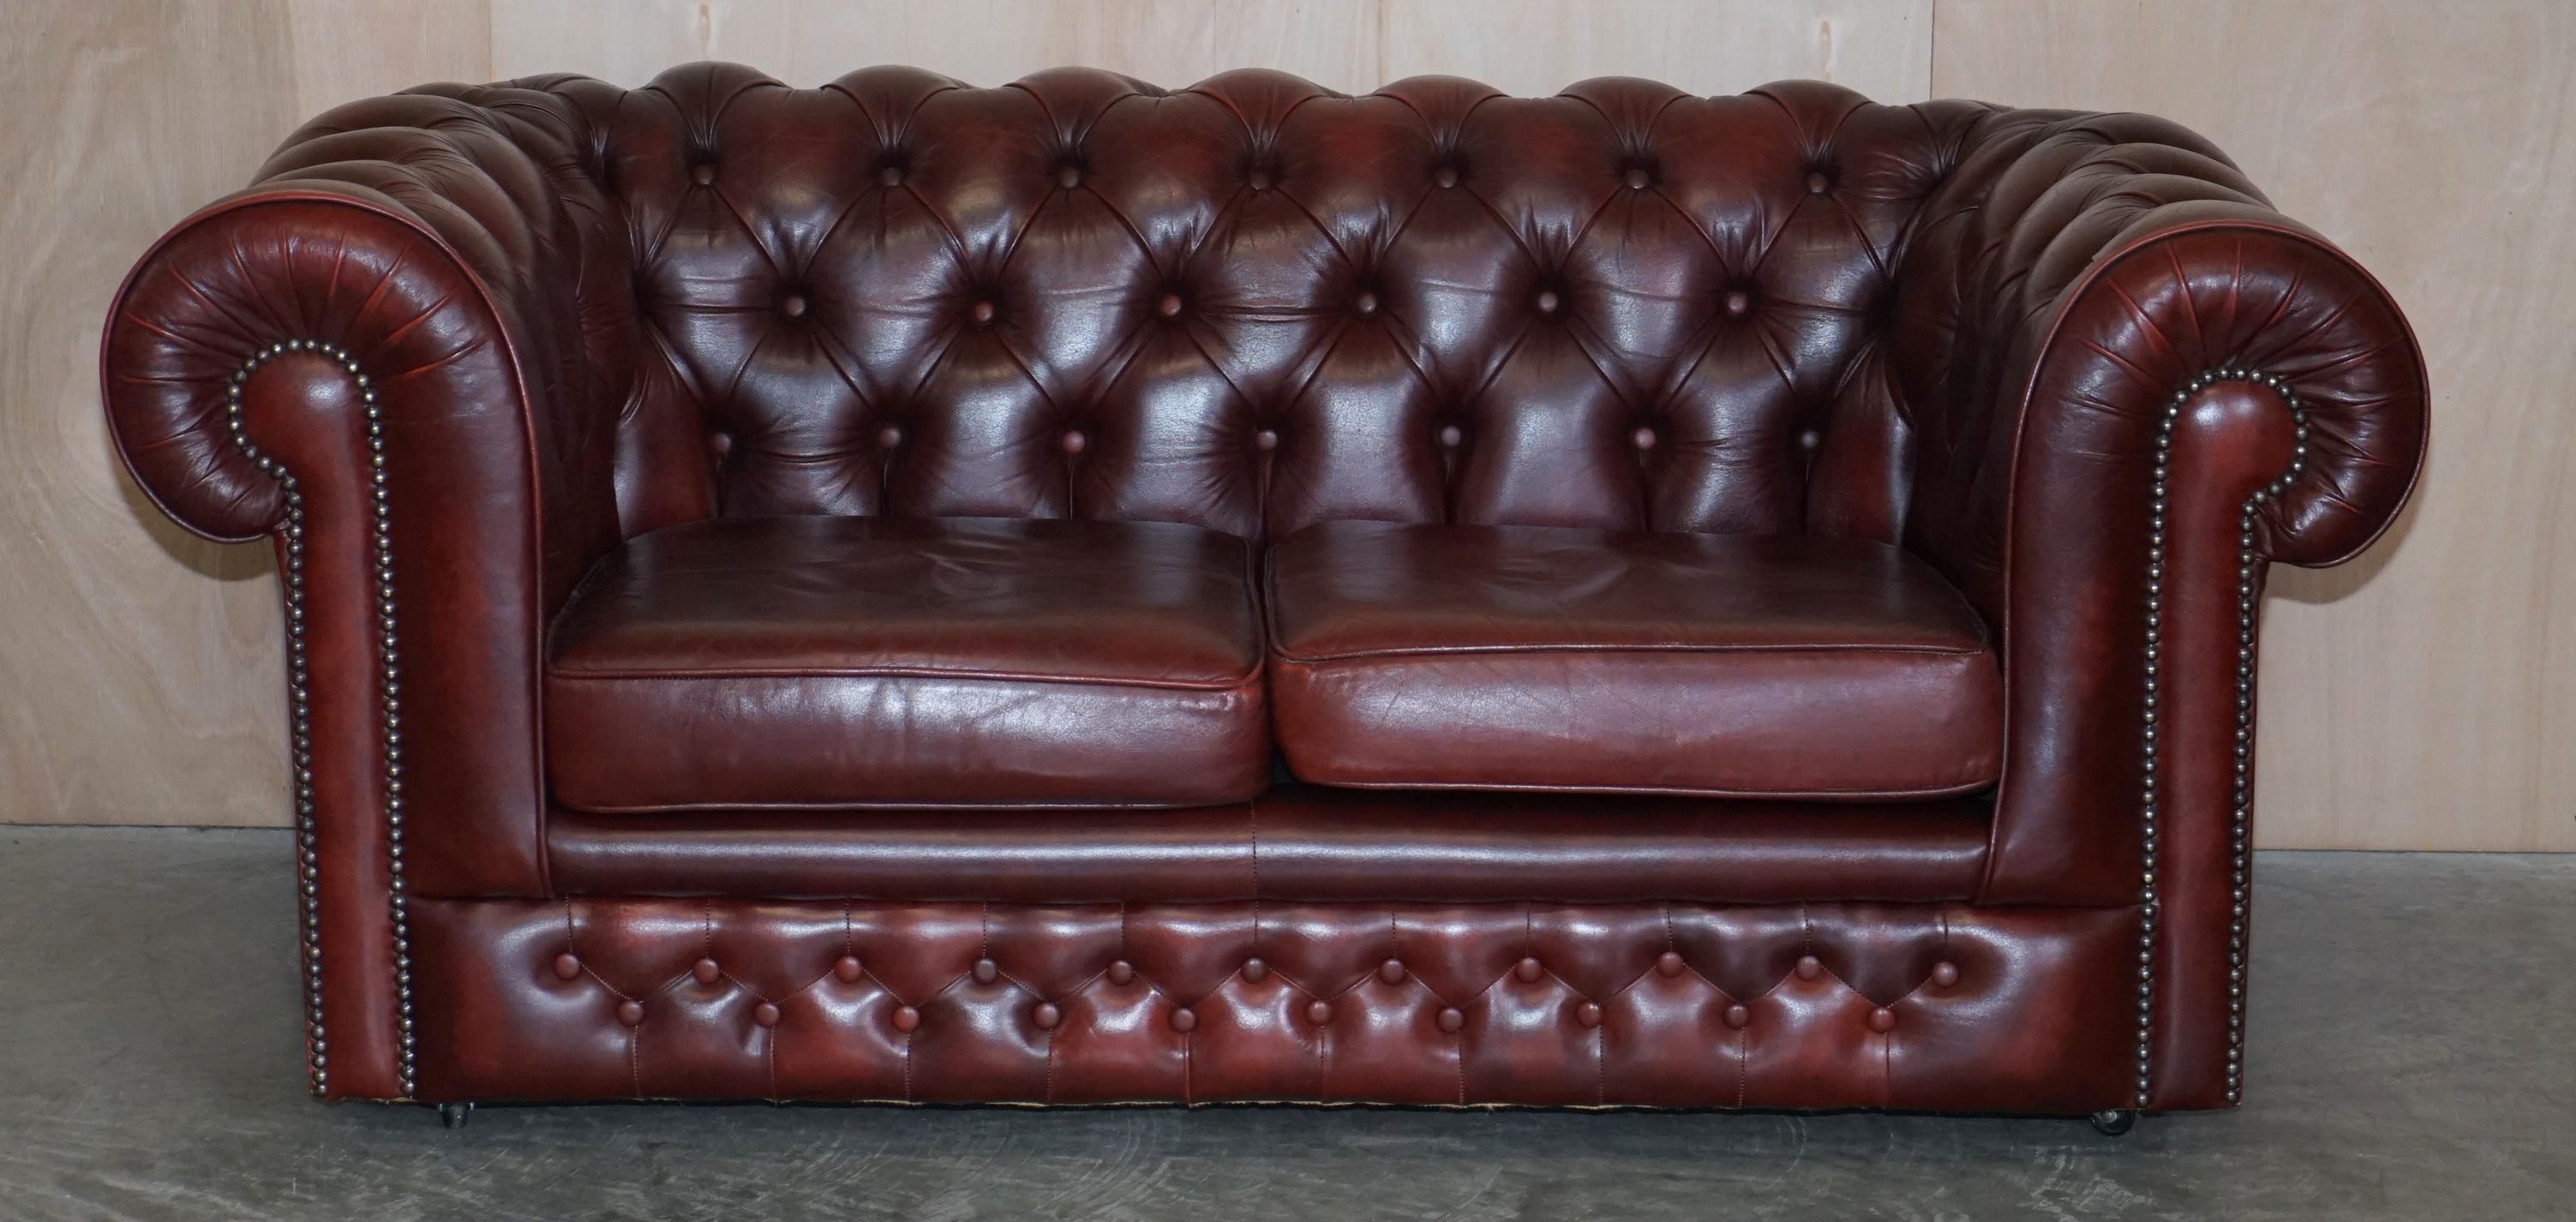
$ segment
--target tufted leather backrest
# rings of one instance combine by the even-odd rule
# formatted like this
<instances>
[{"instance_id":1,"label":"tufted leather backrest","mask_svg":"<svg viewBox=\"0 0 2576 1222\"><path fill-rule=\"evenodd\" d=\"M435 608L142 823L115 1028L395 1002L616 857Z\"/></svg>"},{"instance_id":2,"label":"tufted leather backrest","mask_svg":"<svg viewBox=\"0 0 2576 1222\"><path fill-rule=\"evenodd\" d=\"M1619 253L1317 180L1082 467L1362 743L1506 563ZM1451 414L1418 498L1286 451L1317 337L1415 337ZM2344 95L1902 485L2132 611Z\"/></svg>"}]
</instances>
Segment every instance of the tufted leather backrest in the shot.
<instances>
[{"instance_id":1,"label":"tufted leather backrest","mask_svg":"<svg viewBox=\"0 0 2576 1222\"><path fill-rule=\"evenodd\" d=\"M1900 537L1908 494L1908 417L1882 349L1910 224L1988 114L1972 102L1882 107L1832 85L1798 81L1711 99L1628 78L1588 81L1550 99L1512 99L1464 79L1419 78L1350 98L1273 71L1232 72L1175 93L1100 71L1060 69L987 90L914 69L873 68L803 91L734 65L696 64L629 92L579 78L545 78L487 92L554 106L634 251L635 377L620 420L619 501L627 534L701 516L793 513L1092 517L1188 521L1258 539L1329 517Z\"/></svg>"}]
</instances>

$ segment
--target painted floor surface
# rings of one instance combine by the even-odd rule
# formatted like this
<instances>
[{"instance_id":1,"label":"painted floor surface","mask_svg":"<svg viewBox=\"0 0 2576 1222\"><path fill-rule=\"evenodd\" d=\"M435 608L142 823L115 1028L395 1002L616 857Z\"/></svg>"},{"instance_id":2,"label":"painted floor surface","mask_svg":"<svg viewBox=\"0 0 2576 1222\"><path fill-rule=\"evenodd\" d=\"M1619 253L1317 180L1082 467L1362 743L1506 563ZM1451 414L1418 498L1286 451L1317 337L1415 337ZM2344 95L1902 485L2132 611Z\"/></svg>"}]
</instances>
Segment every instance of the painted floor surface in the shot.
<instances>
[{"instance_id":1,"label":"painted floor surface","mask_svg":"<svg viewBox=\"0 0 2576 1222\"><path fill-rule=\"evenodd\" d=\"M0 829L0 1219L743 1219L754 1218L1041 1219L1689 1218L1764 1219L2145 1218L2576 1219L2576 858L2267 852L2259 862L2248 1106L2235 1113L2150 1118L2124 1139L2102 1139L2081 1122L1842 1115L1483 1113L1291 1109L1022 1110L625 1106L486 1109L455 1133L422 1108L309 1103L298 1066L287 840L279 831Z\"/></svg>"}]
</instances>

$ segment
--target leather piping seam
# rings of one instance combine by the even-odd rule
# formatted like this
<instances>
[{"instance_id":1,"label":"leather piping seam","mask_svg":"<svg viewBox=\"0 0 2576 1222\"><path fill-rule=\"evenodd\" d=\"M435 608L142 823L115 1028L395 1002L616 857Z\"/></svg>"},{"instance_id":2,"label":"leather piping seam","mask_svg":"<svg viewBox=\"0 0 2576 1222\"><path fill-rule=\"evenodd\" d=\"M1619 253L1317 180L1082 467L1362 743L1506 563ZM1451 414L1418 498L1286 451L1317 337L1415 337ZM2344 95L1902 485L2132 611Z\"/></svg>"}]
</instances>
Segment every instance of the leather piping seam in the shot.
<instances>
[{"instance_id":1,"label":"leather piping seam","mask_svg":"<svg viewBox=\"0 0 2576 1222\"><path fill-rule=\"evenodd\" d=\"M1301 654L1275 649L1273 656L1277 661L1311 665L1384 658L1583 653L1678 653L1701 654L1770 653L1883 654L1954 658L1992 656L1988 646L1896 645L1864 643L1802 643L1582 642L1533 644L1390 646Z\"/></svg>"},{"instance_id":2,"label":"leather piping seam","mask_svg":"<svg viewBox=\"0 0 2576 1222\"><path fill-rule=\"evenodd\" d=\"M1370 781L1334 779L1315 769L1297 768L1300 779L1325 788L1398 791L1419 790L1517 793L1554 793L1742 799L1889 799L1957 797L1985 792L1995 787L1992 779L1934 788L1894 788L1839 790L1817 789L1795 790L1741 788L1671 787L1521 784L1474 781Z\"/></svg>"},{"instance_id":3,"label":"leather piping seam","mask_svg":"<svg viewBox=\"0 0 2576 1222\"><path fill-rule=\"evenodd\" d=\"M2295 426L2292 455L2286 470L2254 491L2239 510L2237 601L2238 619L2230 810L2231 909L2228 944L2228 1033L2224 1091L2229 1106L2241 1105L2243 1016L2249 886L2254 661L2262 560L2256 549L2256 527L2262 506L2284 494L2305 468L2309 427L2303 405L2284 377L2256 370L2226 367L2203 371L2169 399L2159 422L2153 475L2146 587L2141 798L2143 866L2140 906L2136 1107L2143 1111L2152 1100L2154 967L2159 919L2159 817L2162 800L2158 777L2160 686L2168 479L2173 431L2192 398L2219 382L2242 382L2271 389L2285 405Z\"/></svg>"},{"instance_id":4,"label":"leather piping seam","mask_svg":"<svg viewBox=\"0 0 2576 1222\"><path fill-rule=\"evenodd\" d=\"M553 682L618 681L656 681L660 682L770 678L887 679L1019 683L1232 693L1260 685L1266 667L1259 663L1241 677L1210 679L1164 679L914 667L855 667L795 666L775 667L570 669L548 666L545 678Z\"/></svg>"},{"instance_id":5,"label":"leather piping seam","mask_svg":"<svg viewBox=\"0 0 2576 1222\"><path fill-rule=\"evenodd\" d=\"M293 474L249 440L242 401L242 386L267 362L290 352L316 352L340 367L358 386L364 408L368 449L378 661L383 693L380 706L394 980L398 1004L398 1074L402 1099L415 1095L415 1043L404 853L397 631L389 497L381 406L370 378L346 350L319 340L295 339L271 344L254 352L234 371L224 391L226 427L234 445L254 466L276 479L289 507L281 530L285 552L291 741L294 774L300 913L307 1001L308 1079L311 1094L326 1097L328 1047L324 1014L319 899L318 812L313 784L309 668L306 646L303 496Z\"/></svg>"}]
</instances>

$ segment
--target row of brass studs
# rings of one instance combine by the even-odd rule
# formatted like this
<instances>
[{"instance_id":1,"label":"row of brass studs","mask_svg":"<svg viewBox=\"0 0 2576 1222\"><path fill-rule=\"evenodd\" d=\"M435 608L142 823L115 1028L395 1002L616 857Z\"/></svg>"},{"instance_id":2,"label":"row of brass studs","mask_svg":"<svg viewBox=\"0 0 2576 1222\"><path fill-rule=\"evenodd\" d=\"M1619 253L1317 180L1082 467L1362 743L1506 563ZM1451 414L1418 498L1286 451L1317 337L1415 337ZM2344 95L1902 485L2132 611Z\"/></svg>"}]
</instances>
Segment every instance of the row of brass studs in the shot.
<instances>
[{"instance_id":1,"label":"row of brass studs","mask_svg":"<svg viewBox=\"0 0 2576 1222\"><path fill-rule=\"evenodd\" d=\"M2285 379L2270 373L2232 367L2202 372L2171 397L2160 421L2152 489L2150 547L2146 581L2142 795L2143 861L2139 947L2136 1108L2148 1107L2152 1084L2153 962L2159 916L2158 876L2160 799L2158 762L2162 608L2169 466L2174 428L2192 397L2219 382L2237 381L2263 386L2278 394L2289 408L2296 429L2291 462L2285 472L2252 494L2240 509L2237 652L2231 812L2232 902L2229 942L2229 1028L2225 1095L2231 1105L2241 1102L2244 993L2250 889L2250 835L2254 657L2261 561L2255 550L2256 519L2262 505L2284 493L2305 466L2309 428L2303 405Z\"/></svg>"},{"instance_id":2,"label":"row of brass studs","mask_svg":"<svg viewBox=\"0 0 2576 1222\"><path fill-rule=\"evenodd\" d=\"M415 1047L404 857L404 809L400 722L399 650L395 614L390 516L381 410L376 390L353 356L333 344L299 339L269 345L252 354L232 375L225 392L227 425L234 445L261 470L277 480L288 506L284 537L292 752L309 1089L317 1096L327 1093L328 1048L324 1021L317 810L313 774L309 673L306 645L305 532L303 497L295 475L248 440L243 418L242 389L252 374L269 361L290 352L314 352L343 367L361 391L368 440L377 634L384 692L381 719L385 767L391 914L398 1014L400 1088L406 1098L415 1092Z\"/></svg>"}]
</instances>

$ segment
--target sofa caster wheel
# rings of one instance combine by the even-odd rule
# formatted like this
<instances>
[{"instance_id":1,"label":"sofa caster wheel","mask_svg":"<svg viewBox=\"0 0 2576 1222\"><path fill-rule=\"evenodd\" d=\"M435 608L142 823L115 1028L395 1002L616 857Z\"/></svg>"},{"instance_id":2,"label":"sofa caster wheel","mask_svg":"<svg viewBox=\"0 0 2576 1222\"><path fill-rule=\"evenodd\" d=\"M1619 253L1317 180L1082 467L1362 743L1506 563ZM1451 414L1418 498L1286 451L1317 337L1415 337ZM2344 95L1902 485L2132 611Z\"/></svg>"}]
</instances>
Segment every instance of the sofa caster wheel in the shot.
<instances>
[{"instance_id":1,"label":"sofa caster wheel","mask_svg":"<svg viewBox=\"0 0 2576 1222\"><path fill-rule=\"evenodd\" d=\"M2123 1135L2132 1130L2138 1122L2139 1114L2136 1110L2119 1109L2098 1111L2091 1114L2089 1120L2093 1128L2102 1135L2115 1137Z\"/></svg>"},{"instance_id":2,"label":"sofa caster wheel","mask_svg":"<svg viewBox=\"0 0 2576 1222\"><path fill-rule=\"evenodd\" d=\"M474 1106L471 1102L463 1103L445 1103L437 1105L441 1122L444 1128L453 1130L465 1127Z\"/></svg>"}]
</instances>

